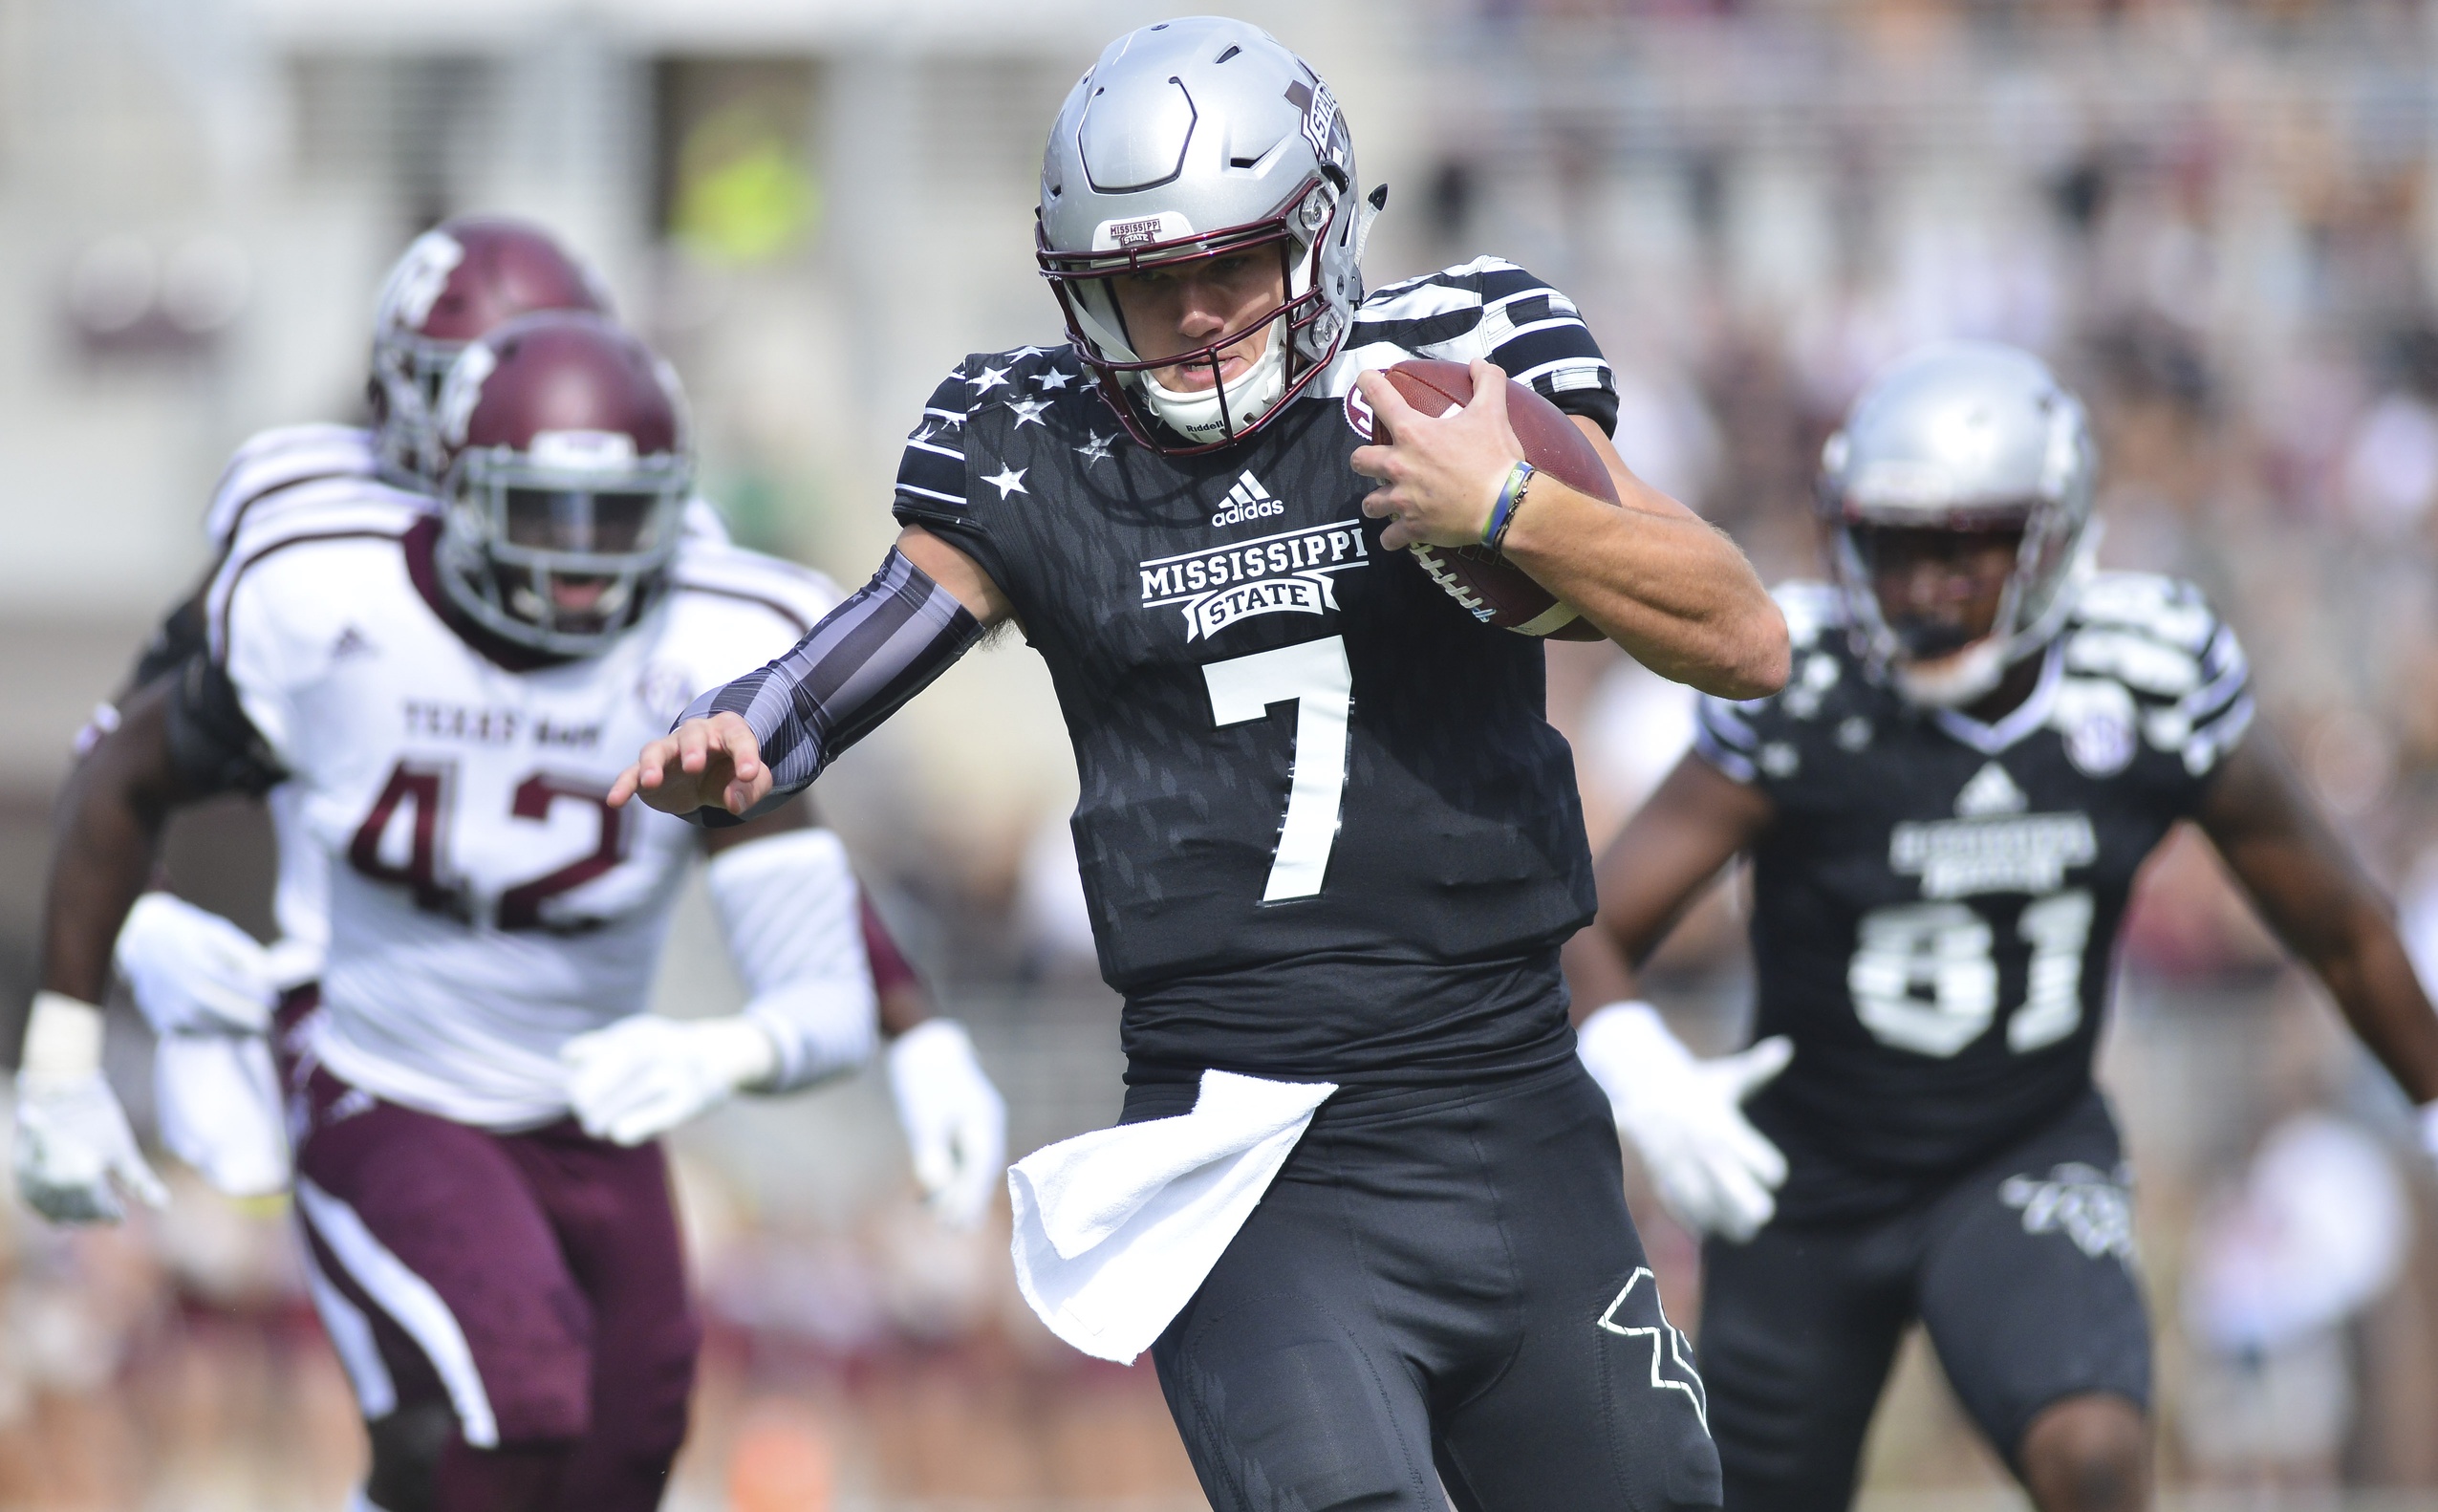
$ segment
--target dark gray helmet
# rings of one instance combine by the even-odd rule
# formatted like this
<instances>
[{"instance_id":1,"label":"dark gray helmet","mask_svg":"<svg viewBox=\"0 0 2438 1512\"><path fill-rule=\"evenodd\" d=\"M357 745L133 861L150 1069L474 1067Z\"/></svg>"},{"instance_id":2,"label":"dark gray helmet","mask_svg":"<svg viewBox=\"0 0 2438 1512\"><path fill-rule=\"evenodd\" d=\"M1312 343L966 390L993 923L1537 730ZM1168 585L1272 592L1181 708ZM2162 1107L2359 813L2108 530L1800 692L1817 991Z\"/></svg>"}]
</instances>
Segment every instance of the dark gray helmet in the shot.
<instances>
[{"instance_id":1,"label":"dark gray helmet","mask_svg":"<svg viewBox=\"0 0 2438 1512\"><path fill-rule=\"evenodd\" d=\"M1330 91L1307 63L1259 29L1233 19L1195 16L1146 26L1113 41L1068 95L1045 153L1037 230L1038 261L1061 301L1072 342L1135 439L1163 451L1184 454L1228 444L1252 432L1336 356L1362 294L1359 255L1374 204L1359 196L1349 132ZM1147 360L1133 348L1110 280L1144 270L1259 249L1281 258L1285 298L1274 309L1192 352ZM1178 391L1156 382L1156 370L1207 363L1217 379L1221 351L1267 325L1270 335L1252 369L1204 390Z\"/></svg>"}]
</instances>

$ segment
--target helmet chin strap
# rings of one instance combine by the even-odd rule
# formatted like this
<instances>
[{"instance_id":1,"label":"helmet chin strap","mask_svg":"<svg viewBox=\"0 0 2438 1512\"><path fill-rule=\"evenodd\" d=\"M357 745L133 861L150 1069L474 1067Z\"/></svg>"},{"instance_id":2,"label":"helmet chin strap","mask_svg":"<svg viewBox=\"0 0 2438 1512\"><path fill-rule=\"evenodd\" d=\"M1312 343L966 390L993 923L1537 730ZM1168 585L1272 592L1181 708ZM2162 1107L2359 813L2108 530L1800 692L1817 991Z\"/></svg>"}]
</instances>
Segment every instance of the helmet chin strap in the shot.
<instances>
[{"instance_id":1,"label":"helmet chin strap","mask_svg":"<svg viewBox=\"0 0 2438 1512\"><path fill-rule=\"evenodd\" d=\"M1914 703L1940 708L1959 708L1974 702L1995 689L2003 679L2012 661L2007 654L2017 638L2012 637L1989 636L1943 658L1928 660L1897 660L1888 672L1901 695Z\"/></svg>"},{"instance_id":2,"label":"helmet chin strap","mask_svg":"<svg viewBox=\"0 0 2438 1512\"><path fill-rule=\"evenodd\" d=\"M1197 443L1227 440L1233 434L1241 433L1278 402L1285 386L1285 350L1288 335L1284 316L1269 330L1262 354L1237 378L1204 391L1176 391L1163 386L1148 372L1141 376L1142 392L1146 404L1171 429Z\"/></svg>"}]
</instances>

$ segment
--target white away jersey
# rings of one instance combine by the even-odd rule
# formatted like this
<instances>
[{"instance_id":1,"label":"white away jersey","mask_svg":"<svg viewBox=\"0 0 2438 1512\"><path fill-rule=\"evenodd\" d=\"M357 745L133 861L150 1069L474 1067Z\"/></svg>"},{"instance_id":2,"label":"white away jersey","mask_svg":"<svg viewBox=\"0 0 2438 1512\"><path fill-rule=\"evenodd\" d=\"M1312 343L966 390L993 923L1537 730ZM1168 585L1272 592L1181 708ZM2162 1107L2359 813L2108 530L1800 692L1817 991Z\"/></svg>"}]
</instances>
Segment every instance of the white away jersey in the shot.
<instances>
[{"instance_id":1,"label":"white away jersey","mask_svg":"<svg viewBox=\"0 0 2438 1512\"><path fill-rule=\"evenodd\" d=\"M827 578L751 552L689 538L663 601L600 657L533 665L509 654L495 661L450 627L429 564L437 522L422 498L363 480L322 484L313 509L289 508L242 525L207 598L211 642L252 723L286 772L281 846L309 845L329 871L329 933L316 1051L337 1076L382 1097L467 1123L506 1129L542 1124L566 1112L558 1048L570 1037L642 1009L672 902L697 841L692 827L637 804L614 811L601 800L617 772L698 694L784 652L838 599Z\"/></svg>"},{"instance_id":2,"label":"white away jersey","mask_svg":"<svg viewBox=\"0 0 2438 1512\"><path fill-rule=\"evenodd\" d=\"M360 498L361 486L378 477L378 457L375 435L368 427L312 422L265 429L243 442L226 464L205 515L205 531L214 553L226 554L242 529L264 541L272 530L293 531L335 509L342 515ZM278 862L272 912L281 935L273 953L281 986L291 987L311 980L318 971L328 940L329 870L324 850L305 840L299 826L297 788L283 784L265 797L276 837ZM727 545L725 526L710 502L698 496L689 499L683 526L688 537L709 545ZM391 506L430 511L438 502L421 492L385 489Z\"/></svg>"}]
</instances>

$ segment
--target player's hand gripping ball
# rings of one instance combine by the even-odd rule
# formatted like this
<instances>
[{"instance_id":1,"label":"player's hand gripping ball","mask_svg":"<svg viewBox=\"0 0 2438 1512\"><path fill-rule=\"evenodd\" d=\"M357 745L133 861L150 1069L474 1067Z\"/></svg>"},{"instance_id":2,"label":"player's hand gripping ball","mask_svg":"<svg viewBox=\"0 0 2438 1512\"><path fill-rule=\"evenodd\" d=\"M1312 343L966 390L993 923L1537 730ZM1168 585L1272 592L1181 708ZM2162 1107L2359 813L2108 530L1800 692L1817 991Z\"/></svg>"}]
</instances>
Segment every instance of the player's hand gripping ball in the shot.
<instances>
[{"instance_id":1,"label":"player's hand gripping ball","mask_svg":"<svg viewBox=\"0 0 2438 1512\"><path fill-rule=\"evenodd\" d=\"M1579 640L1603 639L1601 632L1524 572L1483 546L1415 545L1408 548L1446 593L1482 623L1532 636ZM1614 483L1596 448L1565 414L1528 386L1506 379L1506 417L1527 463L1579 491L1615 505L1621 502ZM1414 357L1395 364L1382 375L1405 401L1426 417L1441 418L1470 403L1475 393L1472 373L1465 364ZM1362 434L1374 422L1368 404L1358 404L1359 391L1348 402L1349 417ZM1393 445L1395 437L1382 434L1373 439Z\"/></svg>"}]
</instances>

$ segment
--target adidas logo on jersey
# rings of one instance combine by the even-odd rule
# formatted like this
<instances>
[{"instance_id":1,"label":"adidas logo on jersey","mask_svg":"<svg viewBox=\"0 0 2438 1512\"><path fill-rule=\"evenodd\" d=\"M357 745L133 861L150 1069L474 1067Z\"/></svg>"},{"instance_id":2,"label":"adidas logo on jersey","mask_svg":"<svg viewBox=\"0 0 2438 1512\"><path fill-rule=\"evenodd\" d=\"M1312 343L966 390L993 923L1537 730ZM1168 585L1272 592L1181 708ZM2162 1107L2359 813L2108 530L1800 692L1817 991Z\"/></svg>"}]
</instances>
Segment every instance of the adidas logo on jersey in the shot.
<instances>
[{"instance_id":1,"label":"adidas logo on jersey","mask_svg":"<svg viewBox=\"0 0 2438 1512\"><path fill-rule=\"evenodd\" d=\"M1954 813L1961 818L1974 818L2021 812L2028 808L2028 799L2003 767L1994 760L1984 766L1962 788L1954 804Z\"/></svg>"},{"instance_id":2,"label":"adidas logo on jersey","mask_svg":"<svg viewBox=\"0 0 2438 1512\"><path fill-rule=\"evenodd\" d=\"M330 659L334 662L356 656L371 654L375 649L371 641L356 627L350 625L345 628L334 643L330 653Z\"/></svg>"},{"instance_id":3,"label":"adidas logo on jersey","mask_svg":"<svg viewBox=\"0 0 2438 1512\"><path fill-rule=\"evenodd\" d=\"M1214 528L1284 514L1284 505L1268 492L1254 475L1247 469L1226 495L1224 506L1210 518Z\"/></svg>"}]
</instances>

